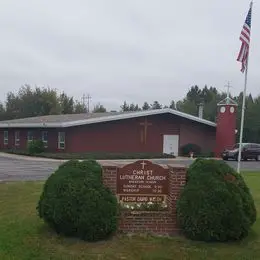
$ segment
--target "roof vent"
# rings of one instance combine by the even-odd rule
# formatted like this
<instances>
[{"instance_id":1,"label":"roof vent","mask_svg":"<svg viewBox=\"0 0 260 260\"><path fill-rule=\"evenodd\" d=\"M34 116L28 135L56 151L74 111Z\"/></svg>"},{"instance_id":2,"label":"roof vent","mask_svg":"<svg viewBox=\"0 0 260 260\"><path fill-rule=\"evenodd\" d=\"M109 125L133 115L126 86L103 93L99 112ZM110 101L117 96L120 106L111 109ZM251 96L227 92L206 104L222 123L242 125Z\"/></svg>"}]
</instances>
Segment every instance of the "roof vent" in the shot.
<instances>
[{"instance_id":1,"label":"roof vent","mask_svg":"<svg viewBox=\"0 0 260 260\"><path fill-rule=\"evenodd\" d=\"M198 117L202 119L203 117L204 107L203 103L200 103L199 106Z\"/></svg>"}]
</instances>

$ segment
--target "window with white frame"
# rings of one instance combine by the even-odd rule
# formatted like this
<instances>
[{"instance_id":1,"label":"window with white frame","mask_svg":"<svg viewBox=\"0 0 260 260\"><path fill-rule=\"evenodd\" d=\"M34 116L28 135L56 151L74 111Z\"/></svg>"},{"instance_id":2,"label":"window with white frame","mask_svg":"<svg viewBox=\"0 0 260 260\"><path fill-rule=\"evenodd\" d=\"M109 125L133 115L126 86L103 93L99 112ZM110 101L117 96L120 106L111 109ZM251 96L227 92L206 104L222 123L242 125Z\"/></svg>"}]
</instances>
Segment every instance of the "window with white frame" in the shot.
<instances>
[{"instance_id":1,"label":"window with white frame","mask_svg":"<svg viewBox=\"0 0 260 260\"><path fill-rule=\"evenodd\" d=\"M4 131L4 145L7 145L8 143L8 131Z\"/></svg>"},{"instance_id":2,"label":"window with white frame","mask_svg":"<svg viewBox=\"0 0 260 260\"><path fill-rule=\"evenodd\" d=\"M28 131L27 136L27 141L29 142L33 141L33 132L32 131Z\"/></svg>"},{"instance_id":3,"label":"window with white frame","mask_svg":"<svg viewBox=\"0 0 260 260\"><path fill-rule=\"evenodd\" d=\"M42 142L44 143L44 147L47 147L48 145L48 132L47 131L43 131L42 134Z\"/></svg>"},{"instance_id":4,"label":"window with white frame","mask_svg":"<svg viewBox=\"0 0 260 260\"><path fill-rule=\"evenodd\" d=\"M65 149L65 132L58 132L58 149Z\"/></svg>"},{"instance_id":5,"label":"window with white frame","mask_svg":"<svg viewBox=\"0 0 260 260\"><path fill-rule=\"evenodd\" d=\"M15 131L15 146L19 146L20 144L20 132L19 131Z\"/></svg>"}]
</instances>

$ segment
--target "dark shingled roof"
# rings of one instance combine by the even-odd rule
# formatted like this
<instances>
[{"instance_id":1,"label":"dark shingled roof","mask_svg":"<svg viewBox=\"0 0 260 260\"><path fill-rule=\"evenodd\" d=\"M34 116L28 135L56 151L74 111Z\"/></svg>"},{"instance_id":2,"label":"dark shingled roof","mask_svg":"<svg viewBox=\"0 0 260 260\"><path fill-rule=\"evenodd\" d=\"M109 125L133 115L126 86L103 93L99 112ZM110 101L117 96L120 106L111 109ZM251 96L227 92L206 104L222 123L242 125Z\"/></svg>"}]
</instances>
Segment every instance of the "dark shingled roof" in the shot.
<instances>
[{"instance_id":1,"label":"dark shingled roof","mask_svg":"<svg viewBox=\"0 0 260 260\"><path fill-rule=\"evenodd\" d=\"M5 123L13 123L11 124L18 123L29 123L44 123L42 122L51 123L57 123L74 122L74 121L90 119L97 118L105 117L113 115L117 115L129 113L130 112L106 112L102 113L90 113L70 114L50 115L31 117L16 119L0 121L0 124Z\"/></svg>"},{"instance_id":2,"label":"dark shingled roof","mask_svg":"<svg viewBox=\"0 0 260 260\"><path fill-rule=\"evenodd\" d=\"M141 111L117 112L93 113L72 114L54 115L40 116L9 120L4 121L0 121L0 128L4 128L35 127L46 127L44 128L53 127L68 127L89 124L119 120L148 116L166 114L170 114L203 124L211 126L216 127L215 123L207 120L172 109L167 108L165 109L161 109Z\"/></svg>"}]
</instances>

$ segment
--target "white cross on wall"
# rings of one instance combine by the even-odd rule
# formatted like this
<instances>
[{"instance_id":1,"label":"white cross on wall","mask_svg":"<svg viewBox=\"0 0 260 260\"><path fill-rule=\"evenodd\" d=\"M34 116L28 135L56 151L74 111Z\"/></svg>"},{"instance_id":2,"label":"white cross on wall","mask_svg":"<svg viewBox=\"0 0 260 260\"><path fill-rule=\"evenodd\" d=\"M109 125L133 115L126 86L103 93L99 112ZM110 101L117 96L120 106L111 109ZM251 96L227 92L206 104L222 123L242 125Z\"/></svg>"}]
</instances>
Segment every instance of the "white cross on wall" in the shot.
<instances>
[{"instance_id":1,"label":"white cross on wall","mask_svg":"<svg viewBox=\"0 0 260 260\"><path fill-rule=\"evenodd\" d=\"M146 164L144 161L140 164L142 165L142 169L144 169L144 167Z\"/></svg>"}]
</instances>

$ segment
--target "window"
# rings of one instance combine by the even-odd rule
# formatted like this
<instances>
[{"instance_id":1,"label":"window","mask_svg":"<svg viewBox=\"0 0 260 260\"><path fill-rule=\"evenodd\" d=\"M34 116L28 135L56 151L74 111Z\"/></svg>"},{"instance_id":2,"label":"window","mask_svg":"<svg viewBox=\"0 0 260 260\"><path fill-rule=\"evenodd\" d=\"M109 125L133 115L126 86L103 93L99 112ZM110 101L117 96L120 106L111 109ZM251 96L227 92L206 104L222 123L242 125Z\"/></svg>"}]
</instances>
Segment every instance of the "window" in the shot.
<instances>
[{"instance_id":1,"label":"window","mask_svg":"<svg viewBox=\"0 0 260 260\"><path fill-rule=\"evenodd\" d=\"M58 132L58 149L65 149L65 132Z\"/></svg>"},{"instance_id":2,"label":"window","mask_svg":"<svg viewBox=\"0 0 260 260\"><path fill-rule=\"evenodd\" d=\"M19 146L20 144L20 132L19 131L15 131L15 146Z\"/></svg>"},{"instance_id":3,"label":"window","mask_svg":"<svg viewBox=\"0 0 260 260\"><path fill-rule=\"evenodd\" d=\"M29 142L33 141L33 132L32 131L28 131L27 138L28 143Z\"/></svg>"},{"instance_id":4,"label":"window","mask_svg":"<svg viewBox=\"0 0 260 260\"><path fill-rule=\"evenodd\" d=\"M8 145L8 131L4 131L4 145Z\"/></svg>"},{"instance_id":5,"label":"window","mask_svg":"<svg viewBox=\"0 0 260 260\"><path fill-rule=\"evenodd\" d=\"M260 145L258 144L252 144L252 148L255 149L260 149Z\"/></svg>"},{"instance_id":6,"label":"window","mask_svg":"<svg viewBox=\"0 0 260 260\"><path fill-rule=\"evenodd\" d=\"M48 145L48 132L47 131L43 131L42 134L42 141L44 144L45 149Z\"/></svg>"}]
</instances>

